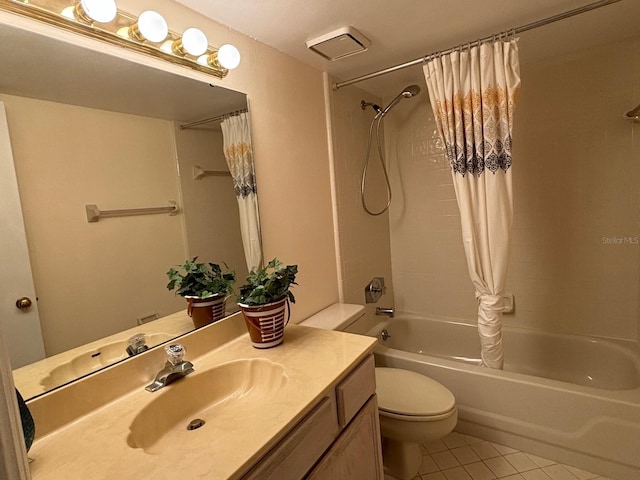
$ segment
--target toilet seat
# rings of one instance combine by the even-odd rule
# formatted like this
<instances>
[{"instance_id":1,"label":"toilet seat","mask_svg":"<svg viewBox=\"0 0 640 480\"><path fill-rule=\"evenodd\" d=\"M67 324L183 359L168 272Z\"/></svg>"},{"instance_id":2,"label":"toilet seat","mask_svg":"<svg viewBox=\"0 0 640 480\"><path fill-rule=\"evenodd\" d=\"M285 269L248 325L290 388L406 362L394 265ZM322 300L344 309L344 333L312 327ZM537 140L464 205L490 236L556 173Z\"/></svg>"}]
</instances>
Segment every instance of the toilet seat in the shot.
<instances>
[{"instance_id":1,"label":"toilet seat","mask_svg":"<svg viewBox=\"0 0 640 480\"><path fill-rule=\"evenodd\" d=\"M376 390L380 415L407 421L437 421L445 419L457 413L454 396L448 389L435 380L415 372L402 369L382 367L376 367L375 371L376 381Z\"/></svg>"}]
</instances>

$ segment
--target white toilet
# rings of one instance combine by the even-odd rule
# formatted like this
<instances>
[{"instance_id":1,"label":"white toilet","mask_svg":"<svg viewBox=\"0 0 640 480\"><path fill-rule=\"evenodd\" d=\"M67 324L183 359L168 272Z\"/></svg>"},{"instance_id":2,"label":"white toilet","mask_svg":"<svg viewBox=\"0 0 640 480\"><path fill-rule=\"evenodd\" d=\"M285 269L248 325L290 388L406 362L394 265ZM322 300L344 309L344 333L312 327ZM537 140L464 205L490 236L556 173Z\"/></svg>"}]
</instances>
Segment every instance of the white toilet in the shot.
<instances>
[{"instance_id":1,"label":"white toilet","mask_svg":"<svg viewBox=\"0 0 640 480\"><path fill-rule=\"evenodd\" d=\"M441 384L430 378L412 371L394 368L375 367L376 389L383 446L383 459L386 472L399 480L409 480L416 476L422 461L422 454L420 444L437 440L445 436L453 430L457 422L457 410L453 394ZM301 323L302 325L333 330L342 330L364 315L364 307L357 305L335 304Z\"/></svg>"},{"instance_id":2,"label":"white toilet","mask_svg":"<svg viewBox=\"0 0 640 480\"><path fill-rule=\"evenodd\" d=\"M388 473L399 480L407 480L415 477L422 462L422 454L419 444L437 440L445 436L453 430L457 421L457 410L453 394L441 384L430 378L412 371L394 368L376 367L375 371L381 431L383 439L383 455L385 468Z\"/></svg>"}]
</instances>

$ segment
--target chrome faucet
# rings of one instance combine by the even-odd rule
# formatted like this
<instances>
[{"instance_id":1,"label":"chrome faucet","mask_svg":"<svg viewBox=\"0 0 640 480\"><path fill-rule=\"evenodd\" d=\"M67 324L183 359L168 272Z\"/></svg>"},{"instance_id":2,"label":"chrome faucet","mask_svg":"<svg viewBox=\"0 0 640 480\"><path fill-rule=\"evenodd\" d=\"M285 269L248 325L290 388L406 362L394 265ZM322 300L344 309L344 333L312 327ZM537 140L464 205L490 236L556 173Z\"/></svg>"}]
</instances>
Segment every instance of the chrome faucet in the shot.
<instances>
[{"instance_id":1,"label":"chrome faucet","mask_svg":"<svg viewBox=\"0 0 640 480\"><path fill-rule=\"evenodd\" d=\"M157 374L153 382L144 388L148 391L154 392L179 378L186 376L194 371L193 365L191 362L183 360L186 350L182 345L177 343L168 345L165 349L167 356L167 361L165 365Z\"/></svg>"},{"instance_id":2,"label":"chrome faucet","mask_svg":"<svg viewBox=\"0 0 640 480\"><path fill-rule=\"evenodd\" d=\"M376 310L375 314L378 315L382 315L387 316L391 318L393 318L395 313L393 308L377 307L376 306Z\"/></svg>"}]
</instances>

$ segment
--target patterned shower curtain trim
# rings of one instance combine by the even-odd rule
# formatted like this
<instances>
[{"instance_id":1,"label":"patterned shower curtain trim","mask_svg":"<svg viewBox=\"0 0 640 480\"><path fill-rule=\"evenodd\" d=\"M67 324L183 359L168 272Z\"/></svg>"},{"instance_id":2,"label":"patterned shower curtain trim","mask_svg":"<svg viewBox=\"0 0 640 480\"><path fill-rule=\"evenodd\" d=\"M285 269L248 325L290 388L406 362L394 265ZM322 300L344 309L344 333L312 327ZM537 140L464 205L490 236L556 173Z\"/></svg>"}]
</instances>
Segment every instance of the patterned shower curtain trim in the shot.
<instances>
[{"instance_id":1,"label":"patterned shower curtain trim","mask_svg":"<svg viewBox=\"0 0 640 480\"><path fill-rule=\"evenodd\" d=\"M235 193L237 197L245 198L249 195L258 193L255 178L253 155L250 132L248 111L243 113L226 116L221 125L225 141L224 150L224 154L233 179Z\"/></svg>"},{"instance_id":2,"label":"patterned shower curtain trim","mask_svg":"<svg viewBox=\"0 0 640 480\"><path fill-rule=\"evenodd\" d=\"M512 141L513 119L520 85L506 85L503 78L495 79L500 83L486 86L480 91L463 84L464 78L450 79L450 85L439 85L450 91L454 88L456 92L444 98L435 98L429 93L438 130L440 131L446 146L446 155L453 171L463 176L467 173L480 176L486 169L495 174L499 169L506 172L512 165ZM516 39L505 42L501 41L470 48L466 50L457 50L448 55L432 57L425 67L425 75L435 76L436 69L459 69L461 75L481 76L487 73L500 75L497 69L519 71L519 64ZM489 48L493 49L492 55L502 55L502 65L480 65L488 56L487 52ZM469 56L470 65L460 65L466 55ZM438 83L443 80L434 78Z\"/></svg>"}]
</instances>

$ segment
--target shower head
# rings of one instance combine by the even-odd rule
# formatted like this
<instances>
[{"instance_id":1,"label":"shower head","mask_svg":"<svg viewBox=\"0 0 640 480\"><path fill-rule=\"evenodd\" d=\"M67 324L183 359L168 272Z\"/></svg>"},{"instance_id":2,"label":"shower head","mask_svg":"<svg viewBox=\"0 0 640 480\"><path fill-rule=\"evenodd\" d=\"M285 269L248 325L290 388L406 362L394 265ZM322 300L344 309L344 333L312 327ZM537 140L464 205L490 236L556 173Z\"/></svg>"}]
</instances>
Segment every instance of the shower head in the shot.
<instances>
[{"instance_id":1,"label":"shower head","mask_svg":"<svg viewBox=\"0 0 640 480\"><path fill-rule=\"evenodd\" d=\"M416 96L420 91L420 87L417 85L411 85L404 88L401 93L396 96L381 113L381 115L385 115L392 108L404 98L410 98Z\"/></svg>"},{"instance_id":2,"label":"shower head","mask_svg":"<svg viewBox=\"0 0 640 480\"><path fill-rule=\"evenodd\" d=\"M420 88L419 86L414 84L415 85L411 85L404 88L401 94L403 97L408 98L415 96L420 92Z\"/></svg>"}]
</instances>

